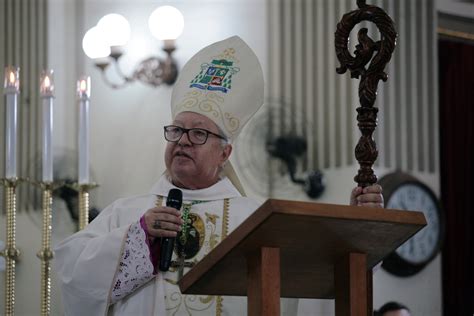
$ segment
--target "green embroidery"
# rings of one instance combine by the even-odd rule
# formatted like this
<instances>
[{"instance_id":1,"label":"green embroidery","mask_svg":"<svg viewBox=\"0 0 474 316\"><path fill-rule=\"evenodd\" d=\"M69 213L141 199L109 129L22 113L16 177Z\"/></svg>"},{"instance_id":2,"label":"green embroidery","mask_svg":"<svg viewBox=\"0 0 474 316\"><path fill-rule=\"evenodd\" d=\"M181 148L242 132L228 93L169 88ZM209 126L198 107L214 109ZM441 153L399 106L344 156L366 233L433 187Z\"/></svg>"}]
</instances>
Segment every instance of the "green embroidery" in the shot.
<instances>
[{"instance_id":1,"label":"green embroidery","mask_svg":"<svg viewBox=\"0 0 474 316\"><path fill-rule=\"evenodd\" d=\"M220 91L226 93L231 89L231 79L233 75L240 71L240 68L233 66L234 61L231 61L223 59L215 59L210 63L202 63L200 71L194 78L190 83L191 88L196 88L204 90L209 90Z\"/></svg>"},{"instance_id":2,"label":"green embroidery","mask_svg":"<svg viewBox=\"0 0 474 316\"><path fill-rule=\"evenodd\" d=\"M184 224L183 222L182 230L179 237L179 241L183 247L186 243L188 234L189 226L189 213L192 205L190 204L184 204L183 207L183 213L182 217ZM184 252L184 247L181 249L183 249L182 252Z\"/></svg>"},{"instance_id":3,"label":"green embroidery","mask_svg":"<svg viewBox=\"0 0 474 316\"><path fill-rule=\"evenodd\" d=\"M185 254L185 246L187 242L190 226L190 213L192 206L198 204L207 202L203 201L197 200L190 203L183 203L183 209L182 214L183 224L182 229L178 237L178 241L181 246L175 245L175 248L178 255L178 281L182 278L184 272L186 252ZM180 249L180 251L177 250Z\"/></svg>"}]
</instances>

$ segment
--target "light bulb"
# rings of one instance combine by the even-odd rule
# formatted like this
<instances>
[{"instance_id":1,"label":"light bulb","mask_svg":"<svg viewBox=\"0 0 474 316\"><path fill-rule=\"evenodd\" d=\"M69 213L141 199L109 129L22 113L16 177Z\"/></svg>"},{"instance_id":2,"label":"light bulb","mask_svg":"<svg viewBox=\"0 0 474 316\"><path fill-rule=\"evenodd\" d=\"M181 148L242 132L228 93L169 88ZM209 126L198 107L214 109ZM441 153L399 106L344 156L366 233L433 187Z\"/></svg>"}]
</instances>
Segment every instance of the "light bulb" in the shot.
<instances>
[{"instance_id":1,"label":"light bulb","mask_svg":"<svg viewBox=\"0 0 474 316\"><path fill-rule=\"evenodd\" d=\"M91 59L107 57L111 52L103 33L96 27L92 27L94 28L89 29L84 36L82 43L83 49L86 55Z\"/></svg>"},{"instance_id":2,"label":"light bulb","mask_svg":"<svg viewBox=\"0 0 474 316\"><path fill-rule=\"evenodd\" d=\"M97 26L101 31L104 36L108 46L120 46L125 45L128 41L130 37L131 31L129 23L123 16L118 14L112 13L113 14L108 14L101 18L98 23Z\"/></svg>"},{"instance_id":3,"label":"light bulb","mask_svg":"<svg viewBox=\"0 0 474 316\"><path fill-rule=\"evenodd\" d=\"M161 6L154 10L150 16L148 23L151 32L154 37L160 40L174 40L178 38L182 33L184 28L184 20L183 16L179 10L174 7L170 6Z\"/></svg>"}]
</instances>

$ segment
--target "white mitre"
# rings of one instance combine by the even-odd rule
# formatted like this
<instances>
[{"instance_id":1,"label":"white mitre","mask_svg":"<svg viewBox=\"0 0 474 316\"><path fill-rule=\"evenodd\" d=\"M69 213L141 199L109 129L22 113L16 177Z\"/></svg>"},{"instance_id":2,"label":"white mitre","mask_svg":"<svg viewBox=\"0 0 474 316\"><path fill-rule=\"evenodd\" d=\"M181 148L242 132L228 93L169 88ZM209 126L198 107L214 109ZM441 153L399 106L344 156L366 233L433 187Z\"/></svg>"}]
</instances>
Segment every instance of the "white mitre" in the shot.
<instances>
[{"instance_id":1,"label":"white mitre","mask_svg":"<svg viewBox=\"0 0 474 316\"><path fill-rule=\"evenodd\" d=\"M171 110L173 119L181 112L189 111L203 115L211 119L224 133L230 142L234 141L244 126L263 104L264 96L264 82L262 69L257 57L250 47L237 35L205 47L193 56L182 69L173 89L171 103ZM224 169L223 174L229 178L240 192L244 195L243 189L229 161Z\"/></svg>"}]
</instances>

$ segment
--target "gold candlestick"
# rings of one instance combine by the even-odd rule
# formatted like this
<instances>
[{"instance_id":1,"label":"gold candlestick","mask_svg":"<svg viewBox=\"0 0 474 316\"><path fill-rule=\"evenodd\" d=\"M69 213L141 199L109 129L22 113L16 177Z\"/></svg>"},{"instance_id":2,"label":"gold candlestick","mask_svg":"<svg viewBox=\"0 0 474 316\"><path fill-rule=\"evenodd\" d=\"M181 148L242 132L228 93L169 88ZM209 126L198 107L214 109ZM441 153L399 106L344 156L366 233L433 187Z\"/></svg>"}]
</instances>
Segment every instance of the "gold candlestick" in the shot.
<instances>
[{"instance_id":1,"label":"gold candlestick","mask_svg":"<svg viewBox=\"0 0 474 316\"><path fill-rule=\"evenodd\" d=\"M15 306L15 272L16 260L18 260L20 253L16 246L16 188L21 179L15 178L11 178L7 179L2 179L1 183L4 187L4 195L6 211L6 243L5 248L0 254L5 257L6 261L5 288L5 315L13 315Z\"/></svg>"},{"instance_id":2,"label":"gold candlestick","mask_svg":"<svg viewBox=\"0 0 474 316\"><path fill-rule=\"evenodd\" d=\"M90 204L89 206L90 198L89 191L94 188L98 186L98 185L94 183L89 183L91 184L79 184L74 187L78 188L79 194L79 230L83 229L88 225L89 221L89 216Z\"/></svg>"},{"instance_id":3,"label":"gold candlestick","mask_svg":"<svg viewBox=\"0 0 474 316\"><path fill-rule=\"evenodd\" d=\"M52 226L52 206L53 200L52 193L55 189L64 185L64 183L42 182L29 181L34 185L40 187L42 190L42 208L43 214L42 237L42 247L40 251L38 251L37 256L41 261L41 286L40 290L41 296L41 315L44 316L50 315L51 309L51 266L50 262L53 258L54 254L51 248Z\"/></svg>"},{"instance_id":4,"label":"gold candlestick","mask_svg":"<svg viewBox=\"0 0 474 316\"><path fill-rule=\"evenodd\" d=\"M84 229L89 222L89 194L87 186L82 186L81 184L79 191L79 230L80 230Z\"/></svg>"},{"instance_id":5,"label":"gold candlestick","mask_svg":"<svg viewBox=\"0 0 474 316\"><path fill-rule=\"evenodd\" d=\"M41 315L46 316L50 314L51 308L51 268L50 261L54 255L51 246L52 224L52 205L53 201L52 194L53 187L52 183L40 183L42 190L42 203L43 215L42 238L42 249L37 253L37 257L41 260Z\"/></svg>"}]
</instances>

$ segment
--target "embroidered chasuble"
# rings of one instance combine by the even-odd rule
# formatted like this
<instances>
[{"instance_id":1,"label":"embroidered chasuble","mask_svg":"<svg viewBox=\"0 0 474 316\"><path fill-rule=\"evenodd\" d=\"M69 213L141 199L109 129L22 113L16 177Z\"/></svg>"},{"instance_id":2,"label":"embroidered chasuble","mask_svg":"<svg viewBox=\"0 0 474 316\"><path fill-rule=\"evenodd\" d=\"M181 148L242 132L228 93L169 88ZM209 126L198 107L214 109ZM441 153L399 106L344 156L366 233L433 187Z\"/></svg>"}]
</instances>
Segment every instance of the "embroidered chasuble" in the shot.
<instances>
[{"instance_id":1,"label":"embroidered chasuble","mask_svg":"<svg viewBox=\"0 0 474 316\"><path fill-rule=\"evenodd\" d=\"M167 194L171 188L175 188L163 175L148 194L118 200L103 210L97 218L83 230L62 241L55 249L55 267L61 286L61 291L66 315L230 315L245 315L247 311L246 297L233 297L182 295L176 283L180 273L180 265L184 274L208 253L259 206L254 200L242 196L226 177L211 187L200 190L183 190L183 206L180 212L187 212L187 239L184 245L176 238L172 264L170 271L164 273L160 271L155 274L145 233L140 226L140 218L149 209L154 207L158 204L165 205ZM288 300L282 304L282 314L296 315L297 300Z\"/></svg>"}]
</instances>

